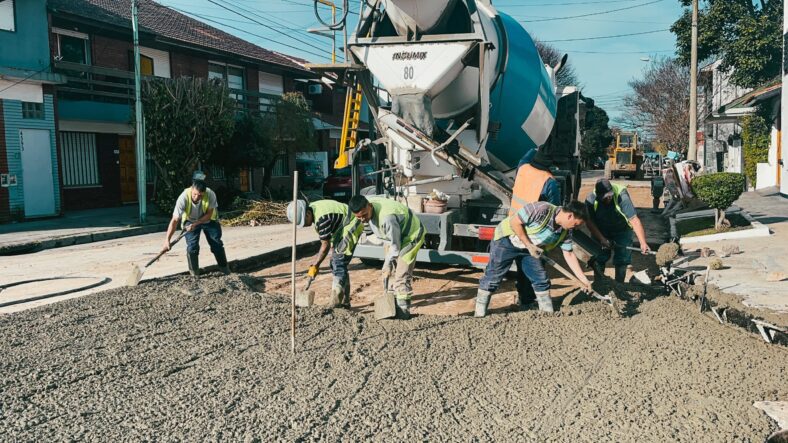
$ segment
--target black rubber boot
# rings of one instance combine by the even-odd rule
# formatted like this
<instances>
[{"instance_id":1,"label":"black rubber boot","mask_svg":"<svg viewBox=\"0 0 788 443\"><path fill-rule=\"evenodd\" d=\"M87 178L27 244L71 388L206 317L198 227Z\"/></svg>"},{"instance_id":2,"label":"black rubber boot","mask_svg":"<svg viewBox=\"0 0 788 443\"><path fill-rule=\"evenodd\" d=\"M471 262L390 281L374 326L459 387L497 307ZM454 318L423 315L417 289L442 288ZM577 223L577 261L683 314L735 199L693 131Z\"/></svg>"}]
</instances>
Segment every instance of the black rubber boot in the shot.
<instances>
[{"instance_id":1,"label":"black rubber boot","mask_svg":"<svg viewBox=\"0 0 788 443\"><path fill-rule=\"evenodd\" d=\"M615 269L615 281L620 283L624 283L625 281L627 271L627 267L628 266L625 265L621 266L616 266Z\"/></svg>"},{"instance_id":2,"label":"black rubber boot","mask_svg":"<svg viewBox=\"0 0 788 443\"><path fill-rule=\"evenodd\" d=\"M597 280L602 279L604 276L604 265L602 265L596 260L592 258L589 263L593 271L594 279Z\"/></svg>"},{"instance_id":3,"label":"black rubber boot","mask_svg":"<svg viewBox=\"0 0 788 443\"><path fill-rule=\"evenodd\" d=\"M231 272L229 267L224 249L222 249L214 253L218 268L222 272L226 275L229 275Z\"/></svg>"},{"instance_id":4,"label":"black rubber boot","mask_svg":"<svg viewBox=\"0 0 788 443\"><path fill-rule=\"evenodd\" d=\"M396 305L398 313L398 317L404 320L408 320L412 317L410 311L411 301L410 300L400 299L396 299Z\"/></svg>"},{"instance_id":5,"label":"black rubber boot","mask_svg":"<svg viewBox=\"0 0 788 443\"><path fill-rule=\"evenodd\" d=\"M199 253L187 253L187 261L189 270L191 275L195 277L198 277L200 273L199 264Z\"/></svg>"}]
</instances>

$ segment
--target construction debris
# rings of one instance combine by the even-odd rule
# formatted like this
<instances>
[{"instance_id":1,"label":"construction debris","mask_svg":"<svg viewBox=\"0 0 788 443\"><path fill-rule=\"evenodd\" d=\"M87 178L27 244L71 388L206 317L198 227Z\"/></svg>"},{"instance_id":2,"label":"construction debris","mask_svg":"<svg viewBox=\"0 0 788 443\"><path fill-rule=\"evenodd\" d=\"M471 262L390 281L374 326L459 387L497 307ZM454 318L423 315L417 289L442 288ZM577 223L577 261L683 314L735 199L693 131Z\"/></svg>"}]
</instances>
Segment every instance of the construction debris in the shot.
<instances>
[{"instance_id":1,"label":"construction debris","mask_svg":"<svg viewBox=\"0 0 788 443\"><path fill-rule=\"evenodd\" d=\"M280 202L268 200L253 200L237 198L234 202L231 210L221 215L224 217L222 224L226 226L263 226L267 225L288 223L286 215L287 202Z\"/></svg>"},{"instance_id":2,"label":"construction debris","mask_svg":"<svg viewBox=\"0 0 788 443\"><path fill-rule=\"evenodd\" d=\"M721 257L724 258L734 255L739 254L740 252L740 248L736 245L727 245L729 246L724 246L721 251L722 252Z\"/></svg>"}]
</instances>

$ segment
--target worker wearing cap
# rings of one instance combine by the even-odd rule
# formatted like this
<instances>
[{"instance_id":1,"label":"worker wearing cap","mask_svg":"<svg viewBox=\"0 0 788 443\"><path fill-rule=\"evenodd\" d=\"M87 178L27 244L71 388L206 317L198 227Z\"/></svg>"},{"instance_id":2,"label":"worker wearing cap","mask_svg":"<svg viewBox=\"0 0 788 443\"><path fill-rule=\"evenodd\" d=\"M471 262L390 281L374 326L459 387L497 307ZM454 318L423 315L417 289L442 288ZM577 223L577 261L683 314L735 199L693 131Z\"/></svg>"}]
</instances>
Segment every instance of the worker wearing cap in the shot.
<instances>
[{"instance_id":1,"label":"worker wearing cap","mask_svg":"<svg viewBox=\"0 0 788 443\"><path fill-rule=\"evenodd\" d=\"M408 207L392 199L380 198L374 198L368 199L360 194L351 198L349 202L349 209L361 222L367 223L376 237L387 244L387 250L382 270L382 276L385 283L390 276L394 275L394 288L397 307L402 317L406 319L410 318L410 310L412 294L412 280L417 254L424 242L426 231L420 220L412 213Z\"/></svg>"},{"instance_id":2,"label":"worker wearing cap","mask_svg":"<svg viewBox=\"0 0 788 443\"><path fill-rule=\"evenodd\" d=\"M527 276L533 287L540 311L550 312L554 310L550 293L551 284L540 258L543 252L548 251L560 246L565 260L572 271L582 284L590 289L591 283L585 276L573 251L572 231L580 226L589 216L583 203L574 201L561 207L546 202L526 203L516 214L501 221L495 230L494 238L490 246L489 259L476 296L475 317L482 317L486 315L492 294L497 290L511 266L512 262L521 262L520 268Z\"/></svg>"},{"instance_id":3,"label":"worker wearing cap","mask_svg":"<svg viewBox=\"0 0 788 443\"><path fill-rule=\"evenodd\" d=\"M222 230L218 218L218 207L216 195L211 189L207 188L205 181L206 175L200 171L196 171L193 175L192 186L184 190L178 198L164 241L164 250L170 250L170 240L176 228L180 224L182 229L186 231L185 237L187 244L187 260L190 273L194 276L198 276L200 272L199 265L199 243L200 233L203 231L220 270L226 274L230 272L222 240Z\"/></svg>"},{"instance_id":4,"label":"worker wearing cap","mask_svg":"<svg viewBox=\"0 0 788 443\"><path fill-rule=\"evenodd\" d=\"M594 191L588 195L585 203L590 215L588 226L591 233L603 246L602 252L593 258L592 265L596 279L604 275L604 268L612 253L615 270L615 281L624 282L626 275L627 266L631 264L631 251L627 248L633 245L633 233L638 239L642 253L647 254L650 250L647 243L644 229L625 186L611 183L608 179L601 179L596 182Z\"/></svg>"},{"instance_id":5,"label":"worker wearing cap","mask_svg":"<svg viewBox=\"0 0 788 443\"><path fill-rule=\"evenodd\" d=\"M557 206L561 204L561 191L558 183L550 171L551 160L543 152L536 150L530 150L521 160L519 164L512 193L512 199L508 215L512 216L527 203L534 203L538 201L543 201ZM516 260L517 274L516 287L521 308L523 308L535 300L535 294L531 283L523 270L521 260Z\"/></svg>"},{"instance_id":6,"label":"worker wearing cap","mask_svg":"<svg viewBox=\"0 0 788 443\"><path fill-rule=\"evenodd\" d=\"M350 282L348 266L352 258L355 247L363 230L363 226L350 212L347 205L333 200L320 200L308 204L303 200L298 200L295 204L291 202L287 208L287 218L292 223L295 218L299 227L314 225L321 243L320 249L309 268L307 275L311 278L315 277L321 264L330 250L331 254L330 264L333 276L331 295L333 306L350 308Z\"/></svg>"}]
</instances>

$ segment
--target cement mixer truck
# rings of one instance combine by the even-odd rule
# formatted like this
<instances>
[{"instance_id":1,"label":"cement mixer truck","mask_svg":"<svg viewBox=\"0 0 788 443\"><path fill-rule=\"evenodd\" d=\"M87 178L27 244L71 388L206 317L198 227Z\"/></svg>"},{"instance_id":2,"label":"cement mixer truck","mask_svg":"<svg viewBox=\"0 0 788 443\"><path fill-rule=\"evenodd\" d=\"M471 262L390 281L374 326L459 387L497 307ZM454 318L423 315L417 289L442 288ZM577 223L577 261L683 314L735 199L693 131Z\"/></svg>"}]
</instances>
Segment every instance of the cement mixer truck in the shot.
<instances>
[{"instance_id":1,"label":"cement mixer truck","mask_svg":"<svg viewBox=\"0 0 788 443\"><path fill-rule=\"evenodd\" d=\"M353 168L354 193L384 196L406 202L426 227L427 237L417 261L483 267L487 261L487 248L496 224L507 216L513 183L519 162L526 154L540 148L552 157L554 175L562 186L565 201L575 197L580 187L579 144L585 102L576 87L556 87L555 77L566 57L556 66L545 66L531 37L515 19L494 9L489 0L362 0L358 24L346 43L346 64L310 65L314 70L331 71L347 85L350 93L362 90L374 124L375 135L340 153L339 161L357 166L362 155L372 158L378 186L358 189L358 168ZM370 234L357 246L356 255L364 260L383 259L383 246ZM423 211L423 200L432 198L442 200L438 210Z\"/></svg>"}]
</instances>

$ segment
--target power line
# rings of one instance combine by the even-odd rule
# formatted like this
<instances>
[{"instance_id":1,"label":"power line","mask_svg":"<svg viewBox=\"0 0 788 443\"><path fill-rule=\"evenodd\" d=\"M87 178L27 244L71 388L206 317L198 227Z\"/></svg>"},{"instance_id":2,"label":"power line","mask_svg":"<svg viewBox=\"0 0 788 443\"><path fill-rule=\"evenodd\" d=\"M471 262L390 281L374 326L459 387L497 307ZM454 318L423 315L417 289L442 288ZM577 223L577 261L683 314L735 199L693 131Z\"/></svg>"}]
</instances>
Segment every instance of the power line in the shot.
<instances>
[{"instance_id":1,"label":"power line","mask_svg":"<svg viewBox=\"0 0 788 443\"><path fill-rule=\"evenodd\" d=\"M670 49L666 49L664 50L653 50L631 51L573 51L575 50L559 51L562 52L570 53L587 54L613 54L617 55L626 54L651 54L672 52L676 50Z\"/></svg>"},{"instance_id":2,"label":"power line","mask_svg":"<svg viewBox=\"0 0 788 443\"><path fill-rule=\"evenodd\" d=\"M641 7L646 6L664 1L665 0L654 0L649 2L648 2L626 7L604 11L602 11L584 14L572 16L558 17L553 17L541 19L531 20L524 20L521 22L526 22L530 23L550 21L565 20L585 17L608 14L610 13L633 9Z\"/></svg>"},{"instance_id":3,"label":"power line","mask_svg":"<svg viewBox=\"0 0 788 443\"><path fill-rule=\"evenodd\" d=\"M317 47L310 43L295 37L257 20L221 4L214 0L207 0L207 1L242 17L252 21L268 29L270 29L276 32L320 51L324 51L324 49ZM326 57L326 54L318 55L297 47L288 45L277 41L273 40L275 42L291 48L322 57Z\"/></svg>"},{"instance_id":4,"label":"power line","mask_svg":"<svg viewBox=\"0 0 788 443\"><path fill-rule=\"evenodd\" d=\"M508 4L503 4L499 6L506 8L509 7L531 7L554 6L571 6L576 5L599 4L628 3L638 0L612 0L614 1L606 0L600 1L582 1L576 2L554 3L538 3Z\"/></svg>"},{"instance_id":5,"label":"power line","mask_svg":"<svg viewBox=\"0 0 788 443\"><path fill-rule=\"evenodd\" d=\"M568 39L546 40L541 40L542 42L547 43L561 42L582 41L592 40L607 39L617 38L631 36L651 34L662 32L666 32L670 29L660 29L658 30L648 31L636 33L620 34L616 35L604 36L591 37L577 38Z\"/></svg>"}]
</instances>

